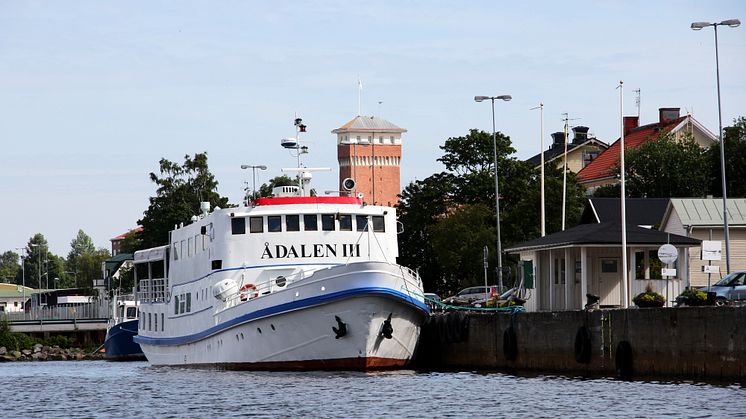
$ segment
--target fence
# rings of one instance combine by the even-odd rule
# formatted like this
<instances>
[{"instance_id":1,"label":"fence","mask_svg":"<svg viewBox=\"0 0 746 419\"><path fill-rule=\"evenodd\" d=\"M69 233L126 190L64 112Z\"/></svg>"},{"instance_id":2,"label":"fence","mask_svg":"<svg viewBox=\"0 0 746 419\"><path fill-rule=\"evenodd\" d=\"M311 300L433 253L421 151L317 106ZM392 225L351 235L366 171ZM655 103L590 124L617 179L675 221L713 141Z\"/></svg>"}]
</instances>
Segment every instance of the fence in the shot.
<instances>
[{"instance_id":1,"label":"fence","mask_svg":"<svg viewBox=\"0 0 746 419\"><path fill-rule=\"evenodd\" d=\"M0 314L0 319L5 319L10 322L19 321L59 320L107 319L111 317L110 308L108 305L101 305L97 303L82 303L78 304L72 304L52 306L35 307L26 312L10 312Z\"/></svg>"}]
</instances>

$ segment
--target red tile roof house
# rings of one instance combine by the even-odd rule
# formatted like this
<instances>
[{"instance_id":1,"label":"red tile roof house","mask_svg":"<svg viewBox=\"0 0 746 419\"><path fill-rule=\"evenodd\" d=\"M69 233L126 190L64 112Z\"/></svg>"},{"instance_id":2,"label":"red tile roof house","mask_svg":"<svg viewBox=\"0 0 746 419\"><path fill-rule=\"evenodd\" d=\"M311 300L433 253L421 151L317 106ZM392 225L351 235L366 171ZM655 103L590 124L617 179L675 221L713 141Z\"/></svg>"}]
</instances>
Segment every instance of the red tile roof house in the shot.
<instances>
[{"instance_id":1,"label":"red tile roof house","mask_svg":"<svg viewBox=\"0 0 746 419\"><path fill-rule=\"evenodd\" d=\"M718 141L716 136L690 115L680 116L680 108L659 108L659 121L639 127L639 117L635 116L624 117L625 142L625 150L637 148L646 142L656 140L663 133L671 133L677 141L683 139L686 134L691 134L695 142L705 149ZM587 188L589 193L598 187L619 183L615 170L620 163L620 139L616 140L612 145L581 170L577 174L578 181Z\"/></svg>"}]
</instances>

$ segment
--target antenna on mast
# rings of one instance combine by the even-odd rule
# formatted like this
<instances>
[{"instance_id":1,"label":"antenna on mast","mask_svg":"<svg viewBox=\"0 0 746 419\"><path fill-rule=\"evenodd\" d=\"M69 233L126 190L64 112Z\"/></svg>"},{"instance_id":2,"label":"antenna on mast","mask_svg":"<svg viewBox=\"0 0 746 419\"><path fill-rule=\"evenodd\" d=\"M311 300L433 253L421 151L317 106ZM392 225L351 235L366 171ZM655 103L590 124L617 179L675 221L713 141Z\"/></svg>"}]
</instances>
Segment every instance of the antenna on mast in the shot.
<instances>
[{"instance_id":1,"label":"antenna on mast","mask_svg":"<svg viewBox=\"0 0 746 419\"><path fill-rule=\"evenodd\" d=\"M562 231L566 230L565 229L566 211L566 203L567 163L567 146L568 130L569 126L568 121L573 120L580 119L578 118L574 118L570 119L568 114L569 113L565 112L561 114L565 117L563 118L564 124L564 147L563 170L563 184L562 207Z\"/></svg>"},{"instance_id":2,"label":"antenna on mast","mask_svg":"<svg viewBox=\"0 0 746 419\"><path fill-rule=\"evenodd\" d=\"M358 116L360 116L362 115L361 108L361 99L363 86L359 76L358 74Z\"/></svg>"}]
</instances>

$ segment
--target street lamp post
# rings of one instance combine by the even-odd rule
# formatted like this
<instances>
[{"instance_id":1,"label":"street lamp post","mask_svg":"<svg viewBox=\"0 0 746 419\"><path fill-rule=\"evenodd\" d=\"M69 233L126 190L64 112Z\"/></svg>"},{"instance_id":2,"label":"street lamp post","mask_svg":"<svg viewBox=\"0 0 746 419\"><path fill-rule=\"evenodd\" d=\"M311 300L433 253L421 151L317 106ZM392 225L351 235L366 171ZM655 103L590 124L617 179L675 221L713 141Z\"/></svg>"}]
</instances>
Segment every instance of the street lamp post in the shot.
<instances>
[{"instance_id":1,"label":"street lamp post","mask_svg":"<svg viewBox=\"0 0 746 419\"><path fill-rule=\"evenodd\" d=\"M719 67L718 48L717 27L723 25L735 28L740 25L739 19L730 19L718 23L702 22L695 22L691 24L691 29L696 30L700 30L711 25L714 29L716 64L717 97L718 103L719 130L720 146L720 157L723 210L723 217L724 233L726 252L726 273L730 274L730 252L729 233L727 209L726 175L725 170L725 147L723 135L720 86Z\"/></svg>"},{"instance_id":2,"label":"street lamp post","mask_svg":"<svg viewBox=\"0 0 746 419\"><path fill-rule=\"evenodd\" d=\"M25 287L26 289L25 282L25 259L27 255L27 251L26 247L21 247L23 248L16 248L16 250L20 250L21 252L22 268L22 278L23 294L23 298L24 312L25 310L25 302L26 292Z\"/></svg>"},{"instance_id":3,"label":"street lamp post","mask_svg":"<svg viewBox=\"0 0 746 419\"><path fill-rule=\"evenodd\" d=\"M251 168L252 170L252 201L256 199L256 184L255 186L256 171L257 169L262 170L266 170L268 166L262 165L241 165L241 169L247 169Z\"/></svg>"},{"instance_id":4,"label":"street lamp post","mask_svg":"<svg viewBox=\"0 0 746 419\"><path fill-rule=\"evenodd\" d=\"M502 257L500 231L499 193L498 170L498 165L496 147L496 139L495 116L494 104L496 99L506 101L510 101L513 97L510 95L502 95L498 96L475 96L474 99L477 102L481 102L485 100L490 100L492 109L493 159L494 157L495 181L496 218L497 266L497 272L499 291L501 294L503 285L502 276Z\"/></svg>"}]
</instances>

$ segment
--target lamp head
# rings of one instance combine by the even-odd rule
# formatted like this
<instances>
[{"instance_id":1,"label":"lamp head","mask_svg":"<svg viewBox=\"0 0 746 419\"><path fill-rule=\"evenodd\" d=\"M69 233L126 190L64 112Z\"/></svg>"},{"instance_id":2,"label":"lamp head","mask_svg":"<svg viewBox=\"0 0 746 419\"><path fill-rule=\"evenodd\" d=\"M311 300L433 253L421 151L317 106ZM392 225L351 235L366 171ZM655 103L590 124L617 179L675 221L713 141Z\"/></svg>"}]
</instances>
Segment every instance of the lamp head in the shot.
<instances>
[{"instance_id":1,"label":"lamp head","mask_svg":"<svg viewBox=\"0 0 746 419\"><path fill-rule=\"evenodd\" d=\"M267 166L263 165L260 165L255 167L259 168L257 169L263 170L267 170Z\"/></svg>"},{"instance_id":2,"label":"lamp head","mask_svg":"<svg viewBox=\"0 0 746 419\"><path fill-rule=\"evenodd\" d=\"M691 27L692 30L700 30L704 28L712 25L711 23L707 22L693 22L690 27Z\"/></svg>"},{"instance_id":3,"label":"lamp head","mask_svg":"<svg viewBox=\"0 0 746 419\"><path fill-rule=\"evenodd\" d=\"M240 166L242 170L243 169L248 169L249 167L249 165L246 165L244 164Z\"/></svg>"},{"instance_id":4,"label":"lamp head","mask_svg":"<svg viewBox=\"0 0 746 419\"><path fill-rule=\"evenodd\" d=\"M485 100L489 100L491 98L488 96L475 96L474 99L477 102L481 102Z\"/></svg>"},{"instance_id":5,"label":"lamp head","mask_svg":"<svg viewBox=\"0 0 746 419\"><path fill-rule=\"evenodd\" d=\"M726 25L734 28L740 26L740 20L736 19L730 19L728 20L723 21L719 24L724 25Z\"/></svg>"},{"instance_id":6,"label":"lamp head","mask_svg":"<svg viewBox=\"0 0 746 419\"><path fill-rule=\"evenodd\" d=\"M505 101L509 101L513 98L512 97L511 95L501 95L496 97L496 99L499 99Z\"/></svg>"}]
</instances>

